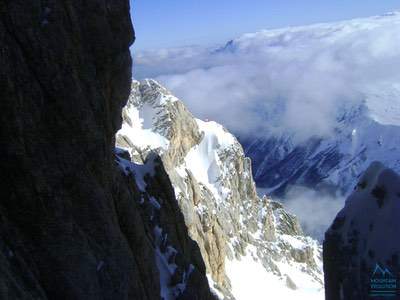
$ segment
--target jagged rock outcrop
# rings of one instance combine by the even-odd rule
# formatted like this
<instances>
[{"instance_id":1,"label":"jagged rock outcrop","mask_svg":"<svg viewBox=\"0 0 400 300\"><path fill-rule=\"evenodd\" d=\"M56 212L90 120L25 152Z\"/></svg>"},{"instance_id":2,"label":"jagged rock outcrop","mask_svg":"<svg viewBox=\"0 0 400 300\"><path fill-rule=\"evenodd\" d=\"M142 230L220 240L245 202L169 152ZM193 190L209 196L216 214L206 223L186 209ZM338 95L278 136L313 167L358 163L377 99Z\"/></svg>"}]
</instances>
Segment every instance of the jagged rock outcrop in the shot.
<instances>
[{"instance_id":1,"label":"jagged rock outcrop","mask_svg":"<svg viewBox=\"0 0 400 300\"><path fill-rule=\"evenodd\" d=\"M323 250L326 296L326 300L349 299L381 299L386 296L395 299L400 299L399 287L398 283L400 271L399 257L400 253L400 243L398 237L400 226L399 212L400 208L400 176L380 163L374 161L360 179L354 191L347 200L345 206L338 214L332 225L326 233Z\"/></svg>"},{"instance_id":2,"label":"jagged rock outcrop","mask_svg":"<svg viewBox=\"0 0 400 300\"><path fill-rule=\"evenodd\" d=\"M279 287L290 290L286 296L295 297L307 288L315 291L322 290L322 271L319 245L310 238L304 236L296 218L285 211L282 205L265 197L261 200L257 195L251 172L251 162L245 155L239 142L219 124L194 118L181 101L154 80L146 80L142 82L133 81L131 95L123 112L124 121L116 139L117 146L129 152L134 163L142 164L151 153L155 152L160 155L173 186L190 235L198 244L205 262L210 282L221 299L262 299L268 289ZM262 284L255 281L243 280L247 286L242 287L240 277L247 272L239 269L254 265L264 275L272 275Z\"/></svg>"},{"instance_id":3,"label":"jagged rock outcrop","mask_svg":"<svg viewBox=\"0 0 400 300\"><path fill-rule=\"evenodd\" d=\"M152 166L150 175L138 178L135 167L125 162L126 154L119 152L114 156L115 133L121 124L121 110L128 97L131 78L131 61L129 47L134 38L127 0L47 1L0 1L0 93L1 97L0 162L1 176L0 201L0 299L144 299L213 299L205 275L205 267L197 245L189 237L169 179L157 157L148 158ZM158 212L150 205L155 202L159 203ZM138 182L145 184L146 188L139 186Z\"/></svg>"},{"instance_id":4,"label":"jagged rock outcrop","mask_svg":"<svg viewBox=\"0 0 400 300\"><path fill-rule=\"evenodd\" d=\"M215 298L210 292L205 274L205 266L198 246L193 240L189 238L183 215L174 194L173 188L159 156L155 153L150 153L142 166L132 163L129 154L120 149L116 149L116 161L125 175L120 188L113 193L119 200L116 206L120 224L132 247L139 248L135 250L135 260L141 274L146 274L149 268L153 268L152 273L140 279L153 285L144 286L146 292L158 299L170 300L175 299L188 299L211 300ZM145 235L138 235L138 231L145 229ZM135 188L133 192L128 189L128 195L126 186Z\"/></svg>"}]
</instances>

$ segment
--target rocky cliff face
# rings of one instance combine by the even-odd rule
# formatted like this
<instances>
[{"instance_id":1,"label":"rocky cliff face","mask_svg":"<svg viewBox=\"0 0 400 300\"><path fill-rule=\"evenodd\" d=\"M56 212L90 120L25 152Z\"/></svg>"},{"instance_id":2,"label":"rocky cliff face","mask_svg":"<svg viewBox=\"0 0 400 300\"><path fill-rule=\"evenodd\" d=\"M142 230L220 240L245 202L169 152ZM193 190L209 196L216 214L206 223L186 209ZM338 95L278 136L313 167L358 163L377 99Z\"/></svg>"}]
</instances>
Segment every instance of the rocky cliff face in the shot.
<instances>
[{"instance_id":1,"label":"rocky cliff face","mask_svg":"<svg viewBox=\"0 0 400 300\"><path fill-rule=\"evenodd\" d=\"M310 238L303 235L296 218L285 211L282 205L267 198L260 199L257 195L251 173L251 161L244 156L243 149L236 139L219 124L194 118L181 101L152 79L141 82L133 82L131 95L123 111L123 122L121 130L117 134L117 147L128 151L134 163L140 165L146 162L147 158L155 153L160 155L173 186L190 235L198 244L205 263L209 281L221 299L264 299L265 295L274 295L274 291L282 296L310 299L322 291L322 279L320 251L317 243Z\"/></svg>"},{"instance_id":2,"label":"rocky cliff face","mask_svg":"<svg viewBox=\"0 0 400 300\"><path fill-rule=\"evenodd\" d=\"M129 15L128 0L53 1L30 1L15 0L0 2L0 71L1 95L0 166L1 170L0 207L0 299L161 299L213 299L205 275L205 267L197 245L189 237L169 180L159 159L154 156L148 157L146 166L136 167L123 152L114 153L114 136L121 123L121 110L129 94L131 71L130 45L134 38ZM141 176L138 169L148 171Z\"/></svg>"},{"instance_id":3,"label":"rocky cliff face","mask_svg":"<svg viewBox=\"0 0 400 300\"><path fill-rule=\"evenodd\" d=\"M326 299L382 299L383 297L400 298L398 283L400 271L399 259L400 251L400 244L397 237L400 229L400 222L398 216L400 209L400 177L393 171L384 167L381 163L374 162L362 176L353 193L347 200L344 208L338 214L331 227L326 233L324 244L324 266L326 290Z\"/></svg>"}]
</instances>

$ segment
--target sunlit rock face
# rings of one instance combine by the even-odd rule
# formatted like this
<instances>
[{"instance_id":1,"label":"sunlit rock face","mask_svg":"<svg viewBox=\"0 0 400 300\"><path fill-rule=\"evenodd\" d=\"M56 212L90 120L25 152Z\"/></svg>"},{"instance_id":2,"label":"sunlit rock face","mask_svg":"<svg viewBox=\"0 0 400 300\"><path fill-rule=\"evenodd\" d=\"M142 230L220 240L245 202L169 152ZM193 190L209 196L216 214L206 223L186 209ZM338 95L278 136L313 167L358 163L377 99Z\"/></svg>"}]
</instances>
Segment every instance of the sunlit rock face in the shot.
<instances>
[{"instance_id":1,"label":"sunlit rock face","mask_svg":"<svg viewBox=\"0 0 400 300\"><path fill-rule=\"evenodd\" d=\"M242 147L234 136L219 124L211 121L197 119L187 110L182 102L154 80L145 80L140 82L133 81L131 95L123 111L123 126L116 136L116 146L129 152L133 162L139 165L144 163L148 156L155 152L161 157L172 184L190 236L199 245L209 279L215 293L222 299L263 299L266 294L280 293L289 297L311 299L323 295L322 278L321 253L319 245L312 239L303 235L297 219L286 211L281 204L265 197L258 198L252 176L250 159L245 157ZM249 272L257 275L248 277Z\"/></svg>"},{"instance_id":2,"label":"sunlit rock face","mask_svg":"<svg viewBox=\"0 0 400 300\"><path fill-rule=\"evenodd\" d=\"M400 243L397 237L400 227L398 214L400 210L400 177L392 170L387 168L379 162L374 162L365 172L356 186L354 191L347 200L344 208L339 212L330 229L326 232L323 252L326 290L326 299L367 299L381 296L385 293L396 299L400 298L397 285L400 268L398 259L400 252ZM375 285L383 280L385 284ZM395 284L394 288L389 285Z\"/></svg>"}]
</instances>

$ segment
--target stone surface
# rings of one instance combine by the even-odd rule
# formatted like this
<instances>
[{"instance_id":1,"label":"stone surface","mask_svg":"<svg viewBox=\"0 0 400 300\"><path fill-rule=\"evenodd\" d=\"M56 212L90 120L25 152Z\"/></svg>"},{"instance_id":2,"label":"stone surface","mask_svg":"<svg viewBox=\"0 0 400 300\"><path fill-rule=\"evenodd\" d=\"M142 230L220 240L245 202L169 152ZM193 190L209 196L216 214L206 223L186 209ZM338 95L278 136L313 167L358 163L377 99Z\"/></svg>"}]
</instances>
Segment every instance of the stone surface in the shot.
<instances>
[{"instance_id":1,"label":"stone surface","mask_svg":"<svg viewBox=\"0 0 400 300\"><path fill-rule=\"evenodd\" d=\"M114 136L121 124L121 110L129 95L131 76L131 61L129 47L134 39L127 0L47 1L4 0L0 2L0 93L1 97L0 136L0 167L1 171L0 206L0 299L160 299L164 283L173 286L173 282L163 282L157 254L157 235L144 207L139 204L143 193L133 182L132 176L122 172L115 162L114 149ZM168 178L161 164L148 180L151 188L147 195L160 198L164 204L157 222L169 234L168 243L177 249L175 281L180 281L178 273L184 274L184 287L172 298L189 299L212 299L205 276L205 268L197 246L189 237Z\"/></svg>"}]
</instances>

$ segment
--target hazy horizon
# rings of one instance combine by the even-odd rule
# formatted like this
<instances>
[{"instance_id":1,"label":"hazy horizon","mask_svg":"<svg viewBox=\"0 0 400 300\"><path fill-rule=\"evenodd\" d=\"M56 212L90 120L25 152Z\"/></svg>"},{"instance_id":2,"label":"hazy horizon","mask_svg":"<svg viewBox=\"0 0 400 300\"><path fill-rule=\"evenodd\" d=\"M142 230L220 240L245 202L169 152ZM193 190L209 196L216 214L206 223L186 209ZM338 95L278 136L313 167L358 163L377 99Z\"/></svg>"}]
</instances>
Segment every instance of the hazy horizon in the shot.
<instances>
[{"instance_id":1,"label":"hazy horizon","mask_svg":"<svg viewBox=\"0 0 400 300\"><path fill-rule=\"evenodd\" d=\"M142 0L136 1L131 1L131 11L137 37L133 50L143 50L198 45L209 45L214 44L237 37L245 33L254 32L265 29L272 29L290 26L308 25L318 23L333 22L382 14L400 9L399 3L393 0L379 1L331 1L327 3L314 0L303 1L299 3L294 3L288 0L277 2L271 1L253 0L247 1L243 0L229 1L225 0L216 2L211 0L191 1L176 0L164 2Z\"/></svg>"}]
</instances>

